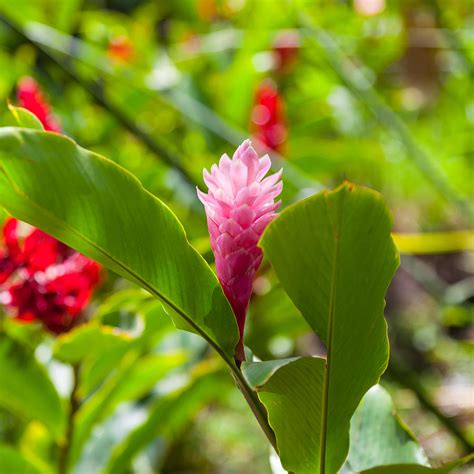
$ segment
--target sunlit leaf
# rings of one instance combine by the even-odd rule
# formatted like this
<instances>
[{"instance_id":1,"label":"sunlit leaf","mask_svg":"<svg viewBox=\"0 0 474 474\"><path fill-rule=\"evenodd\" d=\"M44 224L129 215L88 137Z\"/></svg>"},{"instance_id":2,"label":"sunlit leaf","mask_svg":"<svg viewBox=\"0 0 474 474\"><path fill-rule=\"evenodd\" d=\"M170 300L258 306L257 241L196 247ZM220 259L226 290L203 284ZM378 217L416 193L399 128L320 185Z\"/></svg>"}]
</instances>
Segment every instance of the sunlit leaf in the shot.
<instances>
[{"instance_id":1,"label":"sunlit leaf","mask_svg":"<svg viewBox=\"0 0 474 474\"><path fill-rule=\"evenodd\" d=\"M163 301L194 331L198 332L229 360L232 356L237 337L237 327L230 307L215 276L202 258L189 244L181 225L166 205L145 190L134 177L110 161L79 147L72 141L60 135L19 128L3 128L0 133L0 161L3 172L0 179L0 204L13 215L44 230L85 254L135 282Z\"/></svg>"},{"instance_id":2,"label":"sunlit leaf","mask_svg":"<svg viewBox=\"0 0 474 474\"><path fill-rule=\"evenodd\" d=\"M39 130L44 130L43 126L37 117L31 112L26 109L21 107L16 107L9 104L9 109L15 119L19 127L29 128Z\"/></svg>"}]
</instances>

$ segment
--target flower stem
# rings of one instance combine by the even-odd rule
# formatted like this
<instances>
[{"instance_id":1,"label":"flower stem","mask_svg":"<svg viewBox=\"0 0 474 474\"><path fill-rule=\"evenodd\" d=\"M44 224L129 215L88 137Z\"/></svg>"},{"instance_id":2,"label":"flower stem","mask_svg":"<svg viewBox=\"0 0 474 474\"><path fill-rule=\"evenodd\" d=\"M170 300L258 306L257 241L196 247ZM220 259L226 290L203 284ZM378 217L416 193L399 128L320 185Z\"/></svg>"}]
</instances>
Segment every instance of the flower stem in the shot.
<instances>
[{"instance_id":1,"label":"flower stem","mask_svg":"<svg viewBox=\"0 0 474 474\"><path fill-rule=\"evenodd\" d=\"M237 366L233 364L229 364L230 369L232 370L232 374L239 388L267 438L278 455L278 451L275 434L268 422L268 418L266 410L264 406L260 401L255 391L252 390L247 383L242 373Z\"/></svg>"},{"instance_id":2,"label":"flower stem","mask_svg":"<svg viewBox=\"0 0 474 474\"><path fill-rule=\"evenodd\" d=\"M59 455L58 474L67 474L68 470L68 463L69 453L72 442L74 430L74 417L80 405L80 401L78 397L79 379L79 365L73 365L73 386L71 392L69 406L69 412L66 431L65 440L61 447Z\"/></svg>"}]
</instances>

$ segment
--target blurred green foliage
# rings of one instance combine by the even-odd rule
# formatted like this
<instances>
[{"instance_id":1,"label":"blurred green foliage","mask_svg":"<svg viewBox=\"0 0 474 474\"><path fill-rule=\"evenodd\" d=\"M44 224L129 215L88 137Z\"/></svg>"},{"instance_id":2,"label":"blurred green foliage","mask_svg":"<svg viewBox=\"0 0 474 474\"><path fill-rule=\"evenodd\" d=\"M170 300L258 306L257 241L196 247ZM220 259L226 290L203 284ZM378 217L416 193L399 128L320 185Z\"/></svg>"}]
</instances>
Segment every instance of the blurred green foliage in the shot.
<instances>
[{"instance_id":1,"label":"blurred green foliage","mask_svg":"<svg viewBox=\"0 0 474 474\"><path fill-rule=\"evenodd\" d=\"M65 130L77 142L112 159L139 177L145 187L167 202L185 226L189 238L211 263L204 213L195 196L194 185L202 185L201 172L251 133L251 117L255 91L263 79L271 78L277 84L284 104L288 137L274 165L285 167L283 207L322 188L331 188L346 179L381 191L393 213L396 232L460 232L472 227L474 128L473 36L474 8L470 0L387 0L384 10L370 17L356 10L361 1L247 0L15 0L0 0L0 102L16 104L15 87L20 77L31 75L41 84ZM14 403L28 385L31 399L42 384L56 390L65 408L71 395L73 369L68 364L81 365L79 383L72 395L92 401L78 416L80 431L74 444L75 473L124 472L270 473L267 444L230 378L204 344L194 337L174 330L159 304L111 273L90 309L91 323L54 341L37 327L2 319L1 385L9 388L0 397L0 471L55 472L63 443L55 438L55 419L37 417L35 404ZM473 254L450 247L448 253L427 252L432 242L420 240L415 253L432 255L406 255L386 301L392 349L391 364L383 381L404 420L409 423L430 458L438 463L460 457L474 441L472 393ZM321 347L265 262L256 283L249 318L247 344L261 359L321 353ZM287 29L297 34L296 60L288 71L280 71L275 62L275 40ZM6 106L0 108L0 123L13 123ZM65 412L57 411L57 426L67 422ZM88 347L80 342L87 332Z\"/></svg>"}]
</instances>

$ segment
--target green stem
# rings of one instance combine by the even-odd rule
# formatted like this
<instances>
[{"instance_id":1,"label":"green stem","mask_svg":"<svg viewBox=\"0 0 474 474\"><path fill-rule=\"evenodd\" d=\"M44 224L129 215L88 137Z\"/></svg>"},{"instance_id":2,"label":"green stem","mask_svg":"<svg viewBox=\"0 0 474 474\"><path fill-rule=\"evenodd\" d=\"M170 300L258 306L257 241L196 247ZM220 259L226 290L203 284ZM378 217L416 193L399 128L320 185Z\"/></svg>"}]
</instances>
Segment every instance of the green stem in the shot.
<instances>
[{"instance_id":1,"label":"green stem","mask_svg":"<svg viewBox=\"0 0 474 474\"><path fill-rule=\"evenodd\" d=\"M234 364L229 366L232 372L232 374L244 397L252 411L260 426L273 448L278 453L276 438L274 433L268 422L267 412L264 406L260 401L255 391L252 390L247 383L241 371Z\"/></svg>"},{"instance_id":2,"label":"green stem","mask_svg":"<svg viewBox=\"0 0 474 474\"><path fill-rule=\"evenodd\" d=\"M68 470L68 460L74 432L74 421L75 415L80 405L80 401L78 397L79 379L79 365L73 365L73 385L70 396L69 407L69 413L67 423L66 433L64 442L61 447L59 455L58 474L67 474Z\"/></svg>"}]
</instances>

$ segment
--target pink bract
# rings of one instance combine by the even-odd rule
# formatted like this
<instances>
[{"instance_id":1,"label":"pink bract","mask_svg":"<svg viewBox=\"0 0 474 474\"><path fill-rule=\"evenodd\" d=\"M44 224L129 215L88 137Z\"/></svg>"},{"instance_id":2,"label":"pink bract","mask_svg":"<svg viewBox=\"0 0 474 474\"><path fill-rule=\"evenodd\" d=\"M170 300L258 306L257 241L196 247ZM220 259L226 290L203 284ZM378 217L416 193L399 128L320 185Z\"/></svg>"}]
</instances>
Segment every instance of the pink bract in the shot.
<instances>
[{"instance_id":1,"label":"pink bract","mask_svg":"<svg viewBox=\"0 0 474 474\"><path fill-rule=\"evenodd\" d=\"M204 180L208 188L208 193L197 190L198 196L205 208L212 249L215 256L217 276L234 311L240 331L240 340L236 350L237 360L244 360L243 333L247 309L252 292L253 280L262 259L262 251L258 246L258 242L266 227L274 218L281 201L275 202L275 198L281 193L282 187L281 177L282 170L265 178L271 166L270 157L266 155L260 158L251 145L250 140L245 140L237 149L232 158L225 154L221 158L218 165L214 164L211 168L211 173L204 169Z\"/></svg>"}]
</instances>

